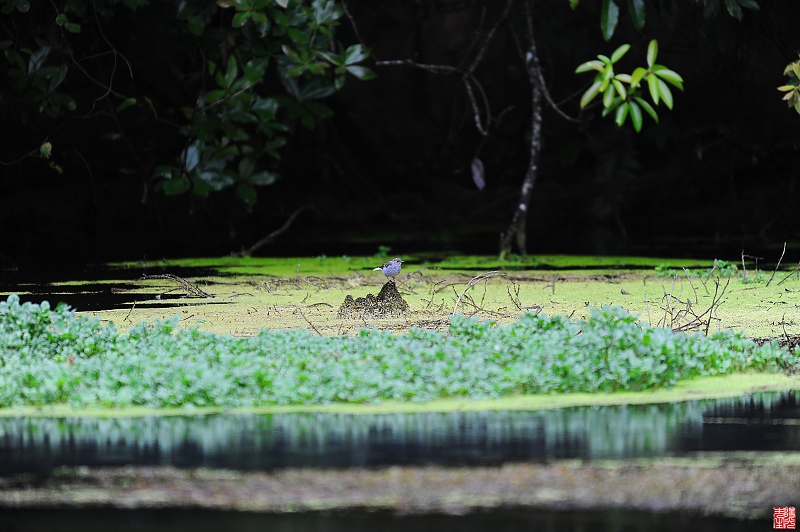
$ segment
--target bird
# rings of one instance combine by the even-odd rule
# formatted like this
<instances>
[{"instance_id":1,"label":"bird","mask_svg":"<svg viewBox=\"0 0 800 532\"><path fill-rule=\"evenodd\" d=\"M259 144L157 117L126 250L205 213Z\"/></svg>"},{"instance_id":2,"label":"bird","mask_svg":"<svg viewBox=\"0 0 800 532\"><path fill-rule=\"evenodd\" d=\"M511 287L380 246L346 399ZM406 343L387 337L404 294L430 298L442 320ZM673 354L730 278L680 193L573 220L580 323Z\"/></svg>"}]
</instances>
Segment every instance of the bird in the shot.
<instances>
[{"instance_id":1,"label":"bird","mask_svg":"<svg viewBox=\"0 0 800 532\"><path fill-rule=\"evenodd\" d=\"M393 282L396 275L398 275L401 269L401 265L403 261L399 258L395 258L392 260L387 262L381 266L374 268L373 271L382 271L383 274Z\"/></svg>"}]
</instances>

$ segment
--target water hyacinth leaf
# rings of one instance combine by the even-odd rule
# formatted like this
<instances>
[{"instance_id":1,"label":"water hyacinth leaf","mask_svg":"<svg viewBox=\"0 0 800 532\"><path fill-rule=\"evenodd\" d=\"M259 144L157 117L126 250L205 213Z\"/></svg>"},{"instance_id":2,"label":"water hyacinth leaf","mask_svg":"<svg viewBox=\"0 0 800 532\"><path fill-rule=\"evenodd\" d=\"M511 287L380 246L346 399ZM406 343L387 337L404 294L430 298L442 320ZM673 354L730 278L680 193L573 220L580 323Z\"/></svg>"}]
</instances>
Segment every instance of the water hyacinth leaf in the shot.
<instances>
[{"instance_id":1,"label":"water hyacinth leaf","mask_svg":"<svg viewBox=\"0 0 800 532\"><path fill-rule=\"evenodd\" d=\"M479 158L475 157L471 163L471 168L472 180L475 185L479 190L483 190L485 187L485 181L484 166L482 162Z\"/></svg>"}]
</instances>

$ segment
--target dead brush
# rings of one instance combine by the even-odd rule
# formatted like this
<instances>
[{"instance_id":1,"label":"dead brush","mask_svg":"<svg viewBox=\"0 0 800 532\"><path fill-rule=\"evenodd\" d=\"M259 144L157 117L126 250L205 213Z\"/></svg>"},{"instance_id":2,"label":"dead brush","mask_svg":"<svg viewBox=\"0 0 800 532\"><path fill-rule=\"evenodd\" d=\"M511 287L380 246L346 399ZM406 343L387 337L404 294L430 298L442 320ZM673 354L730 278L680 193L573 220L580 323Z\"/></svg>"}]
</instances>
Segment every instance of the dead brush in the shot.
<instances>
[{"instance_id":1,"label":"dead brush","mask_svg":"<svg viewBox=\"0 0 800 532\"><path fill-rule=\"evenodd\" d=\"M732 277L728 276L723 284L718 276L714 281L714 291L711 302L705 309L699 309L699 299L695 288L687 272L687 278L694 294L694 303L689 296L683 298L683 288L679 288L679 294L675 294L676 283L677 277L674 277L669 293L662 285L663 294L659 308L664 313L659 319L655 326L669 328L675 332L700 332L707 335L714 322L719 330L722 321L717 315L719 307ZM651 324L649 301L646 301L648 320ZM708 293L707 279L702 282Z\"/></svg>"}]
</instances>

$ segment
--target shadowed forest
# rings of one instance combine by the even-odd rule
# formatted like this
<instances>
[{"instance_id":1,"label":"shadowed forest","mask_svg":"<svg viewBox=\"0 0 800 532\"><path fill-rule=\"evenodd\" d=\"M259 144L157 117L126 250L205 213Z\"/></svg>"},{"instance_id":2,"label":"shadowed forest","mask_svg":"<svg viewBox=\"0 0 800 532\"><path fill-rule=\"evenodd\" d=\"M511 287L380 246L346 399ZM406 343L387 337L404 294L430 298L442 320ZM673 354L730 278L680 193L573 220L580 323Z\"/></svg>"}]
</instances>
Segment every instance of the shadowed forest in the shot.
<instances>
[{"instance_id":1,"label":"shadowed forest","mask_svg":"<svg viewBox=\"0 0 800 532\"><path fill-rule=\"evenodd\" d=\"M787 83L784 67L798 58L800 5L792 0L769 1L621 2L616 15L599 2L498 0L284 1L152 2L148 0L0 1L0 136L0 261L10 267L55 257L76 261L230 254L243 251L278 231L255 255L372 253L381 245L399 252L430 250L497 254L517 208L535 146L535 173L526 212L527 240L511 242L510 253L582 253L725 257L745 251L777 258L783 242L800 239L795 221L800 120L776 88ZM599 97L581 108L581 96L593 83L590 75L575 72L578 65L630 43L630 50L617 64L624 73L644 64L651 40L658 40L658 62L681 75L684 90L672 89L673 109L658 105L658 123L645 113L640 133L606 115ZM540 106L540 130L531 127L536 105Z\"/></svg>"}]
</instances>

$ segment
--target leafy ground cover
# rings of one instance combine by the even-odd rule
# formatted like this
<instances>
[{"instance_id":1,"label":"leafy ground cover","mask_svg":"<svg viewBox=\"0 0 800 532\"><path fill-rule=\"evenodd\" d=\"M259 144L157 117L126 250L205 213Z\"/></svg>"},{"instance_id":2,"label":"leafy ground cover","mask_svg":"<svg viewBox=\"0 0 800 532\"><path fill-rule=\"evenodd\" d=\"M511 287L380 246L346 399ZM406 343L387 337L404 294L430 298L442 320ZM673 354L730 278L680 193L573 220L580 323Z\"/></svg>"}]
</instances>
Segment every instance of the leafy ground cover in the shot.
<instances>
[{"instance_id":1,"label":"leafy ground cover","mask_svg":"<svg viewBox=\"0 0 800 532\"><path fill-rule=\"evenodd\" d=\"M123 333L94 317L78 314L63 304L52 310L48 304L22 303L12 294L0 307L0 406L67 404L75 406L212 406L243 407L276 404L376 403L384 401L422 401L458 397L478 399L544 393L640 390L673 385L683 379L751 370L767 372L796 371L800 368L800 351L783 349L775 342L757 344L738 333L722 332L707 336L651 326L615 305L592 309L587 319L528 313L506 324L455 315L444 331L414 327L397 335L385 330L365 329L354 335L325 336L304 330L263 330L255 336L238 337L178 327L179 318L141 322Z\"/></svg>"}]
</instances>

